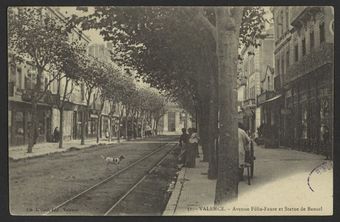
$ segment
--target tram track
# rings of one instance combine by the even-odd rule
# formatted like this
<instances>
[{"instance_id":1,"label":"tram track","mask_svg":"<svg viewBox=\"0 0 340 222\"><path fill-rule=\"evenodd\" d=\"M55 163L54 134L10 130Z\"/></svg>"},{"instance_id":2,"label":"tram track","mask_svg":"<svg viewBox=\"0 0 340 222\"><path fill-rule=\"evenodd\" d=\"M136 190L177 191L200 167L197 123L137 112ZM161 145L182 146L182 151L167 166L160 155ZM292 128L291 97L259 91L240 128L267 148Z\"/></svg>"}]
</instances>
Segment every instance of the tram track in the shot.
<instances>
[{"instance_id":1,"label":"tram track","mask_svg":"<svg viewBox=\"0 0 340 222\"><path fill-rule=\"evenodd\" d=\"M165 143L146 155L106 178L59 204L43 214L44 215L107 215L127 196L146 178L148 174L152 172L166 157L176 146L174 143ZM112 206L109 208L106 206Z\"/></svg>"}]
</instances>

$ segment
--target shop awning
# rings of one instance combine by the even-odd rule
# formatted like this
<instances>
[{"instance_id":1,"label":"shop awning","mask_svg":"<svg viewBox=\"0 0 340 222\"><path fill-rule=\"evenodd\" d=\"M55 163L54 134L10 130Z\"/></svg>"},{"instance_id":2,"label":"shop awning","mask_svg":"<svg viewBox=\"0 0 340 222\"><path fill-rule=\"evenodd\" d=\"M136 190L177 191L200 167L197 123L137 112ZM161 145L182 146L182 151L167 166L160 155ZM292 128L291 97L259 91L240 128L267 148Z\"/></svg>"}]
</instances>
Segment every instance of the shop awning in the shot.
<instances>
[{"instance_id":1,"label":"shop awning","mask_svg":"<svg viewBox=\"0 0 340 222\"><path fill-rule=\"evenodd\" d=\"M263 102L263 104L266 103L274 101L280 98L281 97L283 96L281 95L276 95L278 96L274 96L274 97Z\"/></svg>"}]
</instances>

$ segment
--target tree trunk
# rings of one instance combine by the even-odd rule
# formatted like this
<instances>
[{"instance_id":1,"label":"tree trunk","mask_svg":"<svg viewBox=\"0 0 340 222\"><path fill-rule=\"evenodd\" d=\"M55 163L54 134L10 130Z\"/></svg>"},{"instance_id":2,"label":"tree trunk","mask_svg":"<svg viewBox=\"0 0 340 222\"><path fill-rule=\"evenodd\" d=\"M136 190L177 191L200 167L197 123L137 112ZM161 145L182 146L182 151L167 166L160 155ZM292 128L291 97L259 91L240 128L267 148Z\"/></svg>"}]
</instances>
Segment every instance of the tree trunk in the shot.
<instances>
[{"instance_id":1,"label":"tree trunk","mask_svg":"<svg viewBox=\"0 0 340 222\"><path fill-rule=\"evenodd\" d=\"M217 49L219 73L219 77L218 81L219 87L220 138L220 144L218 150L218 171L216 187L215 204L219 205L238 197L238 151L237 106L237 93L236 88L237 66L238 48L239 30L240 22L235 20L236 23L232 24L230 15L228 12L229 7L221 7L215 10L216 16L217 42Z\"/></svg>"},{"instance_id":2,"label":"tree trunk","mask_svg":"<svg viewBox=\"0 0 340 222\"><path fill-rule=\"evenodd\" d=\"M96 138L96 142L98 145L100 138L99 139L100 136L100 132L101 124L102 120L101 122L101 116L99 113L97 123Z\"/></svg>"},{"instance_id":3,"label":"tree trunk","mask_svg":"<svg viewBox=\"0 0 340 222\"><path fill-rule=\"evenodd\" d=\"M109 121L108 128L109 126L108 132L109 130L109 135L108 142L111 142L112 130L112 118L110 118Z\"/></svg>"},{"instance_id":4,"label":"tree trunk","mask_svg":"<svg viewBox=\"0 0 340 222\"><path fill-rule=\"evenodd\" d=\"M138 132L139 134L138 127L138 118L136 118L136 128L135 126L136 130L136 134L135 139L138 138Z\"/></svg>"},{"instance_id":5,"label":"tree trunk","mask_svg":"<svg viewBox=\"0 0 340 222\"><path fill-rule=\"evenodd\" d=\"M37 124L38 124L37 101L34 100L36 99L32 99L32 114L31 112L32 116L32 126L30 127L28 127L29 137L27 152L28 153L32 153L34 144L36 143L36 135L38 135ZM35 96L34 94L33 96Z\"/></svg>"},{"instance_id":6,"label":"tree trunk","mask_svg":"<svg viewBox=\"0 0 340 222\"><path fill-rule=\"evenodd\" d=\"M59 138L59 148L62 148L63 146L63 136L64 120L64 107L62 106L63 107L59 107L59 111L60 117L59 126L60 128L59 135L60 133Z\"/></svg>"},{"instance_id":7,"label":"tree trunk","mask_svg":"<svg viewBox=\"0 0 340 222\"><path fill-rule=\"evenodd\" d=\"M119 118L118 123L118 127L117 138L117 142L120 143L121 131L120 130L121 118Z\"/></svg>"},{"instance_id":8,"label":"tree trunk","mask_svg":"<svg viewBox=\"0 0 340 222\"><path fill-rule=\"evenodd\" d=\"M144 115L141 121L141 138L143 139L145 137L144 134L144 120L145 118Z\"/></svg>"},{"instance_id":9,"label":"tree trunk","mask_svg":"<svg viewBox=\"0 0 340 222\"><path fill-rule=\"evenodd\" d=\"M38 134L38 109L37 105L41 95L39 95L39 93L41 90L41 79L43 75L43 67L37 67L37 71L36 84L33 91L32 96L32 102L31 100L32 108L32 127L29 127L29 141L28 145L27 150L28 153L32 153L34 144L37 142Z\"/></svg>"},{"instance_id":10,"label":"tree trunk","mask_svg":"<svg viewBox=\"0 0 340 222\"><path fill-rule=\"evenodd\" d=\"M125 127L125 139L128 140L129 140L128 133L128 119L126 116Z\"/></svg>"},{"instance_id":11,"label":"tree trunk","mask_svg":"<svg viewBox=\"0 0 340 222\"><path fill-rule=\"evenodd\" d=\"M209 103L209 117L208 132L209 132L208 136L209 158L209 160L208 179L216 179L217 177L217 171L216 152L216 145L215 147L218 132L217 129L217 118L218 112L217 95L216 88L213 79L213 77L211 77L211 91Z\"/></svg>"},{"instance_id":12,"label":"tree trunk","mask_svg":"<svg viewBox=\"0 0 340 222\"><path fill-rule=\"evenodd\" d=\"M81 130L81 145L85 145L85 133L87 132L85 132L87 117L86 119L87 114L86 110L83 110L81 113L82 117Z\"/></svg>"},{"instance_id":13,"label":"tree trunk","mask_svg":"<svg viewBox=\"0 0 340 222\"><path fill-rule=\"evenodd\" d=\"M154 125L154 134L157 135L158 135L158 123L160 118L157 118L157 120L155 120Z\"/></svg>"}]
</instances>

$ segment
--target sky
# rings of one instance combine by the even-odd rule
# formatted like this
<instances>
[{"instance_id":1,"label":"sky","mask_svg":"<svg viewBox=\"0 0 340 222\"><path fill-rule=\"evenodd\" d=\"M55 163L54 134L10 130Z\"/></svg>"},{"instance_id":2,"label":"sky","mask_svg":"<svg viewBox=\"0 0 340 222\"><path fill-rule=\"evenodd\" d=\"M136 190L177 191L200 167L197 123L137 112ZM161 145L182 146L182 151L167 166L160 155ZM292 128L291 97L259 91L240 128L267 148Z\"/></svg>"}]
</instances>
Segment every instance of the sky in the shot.
<instances>
[{"instance_id":1,"label":"sky","mask_svg":"<svg viewBox=\"0 0 340 222\"><path fill-rule=\"evenodd\" d=\"M104 38L100 35L98 30L97 30L91 29L93 30L83 31L83 35L84 34L91 39L91 44L103 44L106 42L102 39ZM73 14L77 15L81 15L83 16L91 13L91 7L89 7L89 12L86 13L75 9L77 8L75 7L58 7L60 8L60 12L64 14L65 16L69 16Z\"/></svg>"}]
</instances>

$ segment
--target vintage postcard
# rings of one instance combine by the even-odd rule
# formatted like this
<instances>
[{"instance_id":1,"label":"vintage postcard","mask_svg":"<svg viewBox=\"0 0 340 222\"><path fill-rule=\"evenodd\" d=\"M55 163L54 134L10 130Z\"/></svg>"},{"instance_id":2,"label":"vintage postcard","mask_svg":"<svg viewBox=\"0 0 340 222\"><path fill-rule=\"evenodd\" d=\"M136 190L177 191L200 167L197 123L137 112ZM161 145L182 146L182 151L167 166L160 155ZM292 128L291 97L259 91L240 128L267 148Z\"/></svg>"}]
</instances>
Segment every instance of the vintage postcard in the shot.
<instances>
[{"instance_id":1,"label":"vintage postcard","mask_svg":"<svg viewBox=\"0 0 340 222\"><path fill-rule=\"evenodd\" d=\"M8 50L8 92L9 214L23 216L113 216L136 215L167 216L216 215L220 216L315 215L333 215L334 35L334 7L328 6L109 6L9 6L7 10Z\"/></svg>"}]
</instances>

